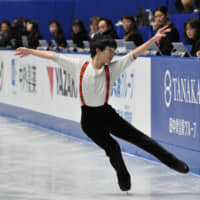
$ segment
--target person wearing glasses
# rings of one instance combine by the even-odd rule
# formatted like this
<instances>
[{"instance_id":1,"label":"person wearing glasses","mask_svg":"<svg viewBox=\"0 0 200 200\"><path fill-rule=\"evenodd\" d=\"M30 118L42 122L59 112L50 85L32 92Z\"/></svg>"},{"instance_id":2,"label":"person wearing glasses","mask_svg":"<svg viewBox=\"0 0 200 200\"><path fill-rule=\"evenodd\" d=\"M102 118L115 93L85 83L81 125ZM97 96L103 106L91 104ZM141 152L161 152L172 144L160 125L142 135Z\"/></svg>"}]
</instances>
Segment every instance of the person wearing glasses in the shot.
<instances>
[{"instance_id":1,"label":"person wearing glasses","mask_svg":"<svg viewBox=\"0 0 200 200\"><path fill-rule=\"evenodd\" d=\"M179 42L179 34L177 30L174 25L173 25L171 21L169 21L167 8L163 6L160 6L155 9L153 13L153 18L152 27L154 31L155 31L162 27L166 25L168 25L168 26L171 30L170 32L166 33L166 37L160 39L156 41L156 43L158 46L160 50L163 55L170 55L172 48L173 50L172 42Z\"/></svg>"}]
</instances>

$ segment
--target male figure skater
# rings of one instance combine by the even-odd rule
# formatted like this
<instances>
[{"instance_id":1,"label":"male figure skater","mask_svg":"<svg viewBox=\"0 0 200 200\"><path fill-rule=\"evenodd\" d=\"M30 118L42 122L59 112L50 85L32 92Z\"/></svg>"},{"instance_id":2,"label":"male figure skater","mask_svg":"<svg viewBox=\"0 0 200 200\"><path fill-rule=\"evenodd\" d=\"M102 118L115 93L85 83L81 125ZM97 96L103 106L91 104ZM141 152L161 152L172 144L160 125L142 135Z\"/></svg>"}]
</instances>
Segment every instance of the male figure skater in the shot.
<instances>
[{"instance_id":1,"label":"male figure skater","mask_svg":"<svg viewBox=\"0 0 200 200\"><path fill-rule=\"evenodd\" d=\"M65 55L49 51L44 51L29 49L21 47L17 49L15 55L19 55L22 57L32 55L48 59L52 59L69 72L76 80L79 85L80 98L82 106L81 107L82 112L81 117L81 125L83 130L89 138L90 138L100 147L104 150L116 172L119 186L122 191L127 191L131 189L131 178L123 160L119 144L113 139L112 134L133 144L152 154L169 167L179 172L184 173L190 172L188 166L162 147L158 143L135 128L116 113L116 112L108 103L109 92L114 82L118 77L135 59L149 48L153 43L166 35L170 30L165 26L157 31L157 33L149 40L126 55L115 61L111 62L114 55L114 51L116 48L116 44L114 40L106 36L100 36L92 40L90 44L91 57L92 57L91 61L84 62L74 58L70 58Z\"/></svg>"}]
</instances>

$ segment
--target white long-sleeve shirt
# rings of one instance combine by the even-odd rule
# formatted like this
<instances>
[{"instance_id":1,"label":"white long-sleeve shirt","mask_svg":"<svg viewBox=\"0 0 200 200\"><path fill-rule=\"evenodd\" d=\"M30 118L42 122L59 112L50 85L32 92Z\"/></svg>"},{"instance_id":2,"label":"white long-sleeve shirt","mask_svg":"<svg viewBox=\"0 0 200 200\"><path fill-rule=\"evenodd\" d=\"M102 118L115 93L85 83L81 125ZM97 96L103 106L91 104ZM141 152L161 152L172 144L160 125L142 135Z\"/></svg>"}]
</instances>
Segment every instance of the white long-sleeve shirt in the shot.
<instances>
[{"instance_id":1,"label":"white long-sleeve shirt","mask_svg":"<svg viewBox=\"0 0 200 200\"><path fill-rule=\"evenodd\" d=\"M98 69L93 66L92 62L89 62L89 63L85 71L83 76L82 85L83 97L85 102L87 106L95 107L104 105L105 101L107 87L106 84L106 76L105 72L104 67ZM57 54L57 52L53 58L54 61L60 65L63 69L67 70L74 79L79 86L80 75L80 72L83 65L86 61L80 59L68 57L63 54ZM131 64L134 59L131 54L128 54L112 62L107 66L109 66L110 76L110 90L115 81L122 72Z\"/></svg>"}]
</instances>

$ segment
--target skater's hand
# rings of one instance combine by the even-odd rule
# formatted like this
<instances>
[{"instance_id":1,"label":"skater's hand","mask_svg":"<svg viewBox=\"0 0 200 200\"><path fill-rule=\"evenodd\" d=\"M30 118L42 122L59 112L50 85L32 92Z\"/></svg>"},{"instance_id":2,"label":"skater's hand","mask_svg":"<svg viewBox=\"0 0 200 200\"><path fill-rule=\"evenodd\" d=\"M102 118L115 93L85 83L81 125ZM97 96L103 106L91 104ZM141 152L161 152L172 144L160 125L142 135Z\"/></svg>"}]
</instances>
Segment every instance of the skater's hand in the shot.
<instances>
[{"instance_id":1,"label":"skater's hand","mask_svg":"<svg viewBox=\"0 0 200 200\"><path fill-rule=\"evenodd\" d=\"M168 28L168 25L165 26L159 29L158 30L155 35L154 37L158 40L162 39L161 38L166 36L166 32L167 33L171 31L171 28Z\"/></svg>"},{"instance_id":2,"label":"skater's hand","mask_svg":"<svg viewBox=\"0 0 200 200\"><path fill-rule=\"evenodd\" d=\"M196 52L196 55L199 59L200 57L200 50L199 50Z\"/></svg>"},{"instance_id":3,"label":"skater's hand","mask_svg":"<svg viewBox=\"0 0 200 200\"><path fill-rule=\"evenodd\" d=\"M31 54L31 49L29 49L24 47L20 47L16 49L16 53L14 54L15 56L19 55L21 58L27 56Z\"/></svg>"},{"instance_id":4,"label":"skater's hand","mask_svg":"<svg viewBox=\"0 0 200 200\"><path fill-rule=\"evenodd\" d=\"M132 54L133 58L137 58L138 56L143 54L144 55L147 51L150 46L158 40L162 39L161 38L166 36L166 33L171 31L171 29L167 27L169 26L167 25L159 29L158 30L155 35L143 44L139 46L132 51Z\"/></svg>"}]
</instances>

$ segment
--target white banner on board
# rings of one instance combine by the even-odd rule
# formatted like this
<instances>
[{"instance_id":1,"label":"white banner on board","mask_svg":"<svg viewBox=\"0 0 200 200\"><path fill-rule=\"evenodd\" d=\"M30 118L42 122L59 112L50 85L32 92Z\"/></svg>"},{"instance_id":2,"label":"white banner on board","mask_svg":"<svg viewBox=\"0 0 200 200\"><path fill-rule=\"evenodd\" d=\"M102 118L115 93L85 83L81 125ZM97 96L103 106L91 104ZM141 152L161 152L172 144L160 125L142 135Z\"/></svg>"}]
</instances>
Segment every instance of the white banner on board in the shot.
<instances>
[{"instance_id":1,"label":"white banner on board","mask_svg":"<svg viewBox=\"0 0 200 200\"><path fill-rule=\"evenodd\" d=\"M61 68L55 62L31 56L21 59L14 56L14 51L1 51L0 66L0 102L35 111L61 118L67 119L78 122L80 121L80 104L78 87L80 83L76 83L68 71ZM119 76L111 90L110 102L120 115L128 121L149 135L150 135L150 58L139 58L133 62L127 70ZM70 54L66 54L66 56L82 58L84 60L90 60L90 55Z\"/></svg>"}]
</instances>

